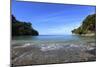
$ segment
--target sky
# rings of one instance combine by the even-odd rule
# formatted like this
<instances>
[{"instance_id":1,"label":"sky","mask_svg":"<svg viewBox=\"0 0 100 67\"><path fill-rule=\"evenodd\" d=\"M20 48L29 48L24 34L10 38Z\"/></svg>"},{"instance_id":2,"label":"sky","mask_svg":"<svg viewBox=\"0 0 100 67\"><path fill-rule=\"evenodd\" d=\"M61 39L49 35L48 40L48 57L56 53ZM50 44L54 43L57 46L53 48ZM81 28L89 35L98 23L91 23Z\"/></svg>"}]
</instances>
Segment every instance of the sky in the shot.
<instances>
[{"instance_id":1,"label":"sky","mask_svg":"<svg viewBox=\"0 0 100 67\"><path fill-rule=\"evenodd\" d=\"M64 4L55 4L47 3L31 2L22 2L13 0L12 3L12 13L16 18L17 20L21 21L30 22L32 23L32 27L39 32L40 35L62 35L73 34L70 32L74 29L79 27L82 23L82 22L88 15L96 13L95 12L95 6L86 6L80 5Z\"/></svg>"}]
</instances>

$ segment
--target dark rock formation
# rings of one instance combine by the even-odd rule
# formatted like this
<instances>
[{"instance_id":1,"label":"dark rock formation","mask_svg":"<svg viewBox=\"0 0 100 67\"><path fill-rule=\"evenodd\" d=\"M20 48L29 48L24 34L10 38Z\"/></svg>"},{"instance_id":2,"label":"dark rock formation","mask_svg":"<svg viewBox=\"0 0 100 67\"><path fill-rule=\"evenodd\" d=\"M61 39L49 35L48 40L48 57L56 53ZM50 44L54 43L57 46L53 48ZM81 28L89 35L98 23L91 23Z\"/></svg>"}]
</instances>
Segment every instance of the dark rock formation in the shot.
<instances>
[{"instance_id":1,"label":"dark rock formation","mask_svg":"<svg viewBox=\"0 0 100 67\"><path fill-rule=\"evenodd\" d=\"M36 30L32 28L32 24L28 22L24 22L16 20L16 19L12 14L12 36L17 36L30 35L36 36L40 34L36 31Z\"/></svg>"},{"instance_id":2,"label":"dark rock formation","mask_svg":"<svg viewBox=\"0 0 100 67\"><path fill-rule=\"evenodd\" d=\"M88 15L83 21L81 26L76 29L72 30L72 33L79 34L92 34L90 33L95 34L96 28L96 14L91 14L93 15Z\"/></svg>"}]
</instances>

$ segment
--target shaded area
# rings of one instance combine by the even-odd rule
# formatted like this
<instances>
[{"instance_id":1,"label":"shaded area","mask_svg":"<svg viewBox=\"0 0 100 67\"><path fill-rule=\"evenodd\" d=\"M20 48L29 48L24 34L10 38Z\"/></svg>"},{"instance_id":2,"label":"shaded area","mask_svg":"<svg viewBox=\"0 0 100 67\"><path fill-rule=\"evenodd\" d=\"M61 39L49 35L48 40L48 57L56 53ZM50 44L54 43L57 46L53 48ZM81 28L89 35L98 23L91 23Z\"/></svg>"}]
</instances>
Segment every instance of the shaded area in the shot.
<instances>
[{"instance_id":1,"label":"shaded area","mask_svg":"<svg viewBox=\"0 0 100 67\"><path fill-rule=\"evenodd\" d=\"M18 36L27 35L31 35L36 36L40 34L36 31L36 30L32 28L32 24L29 22L24 22L16 20L16 19L12 14L11 18L12 16L12 36Z\"/></svg>"}]
</instances>

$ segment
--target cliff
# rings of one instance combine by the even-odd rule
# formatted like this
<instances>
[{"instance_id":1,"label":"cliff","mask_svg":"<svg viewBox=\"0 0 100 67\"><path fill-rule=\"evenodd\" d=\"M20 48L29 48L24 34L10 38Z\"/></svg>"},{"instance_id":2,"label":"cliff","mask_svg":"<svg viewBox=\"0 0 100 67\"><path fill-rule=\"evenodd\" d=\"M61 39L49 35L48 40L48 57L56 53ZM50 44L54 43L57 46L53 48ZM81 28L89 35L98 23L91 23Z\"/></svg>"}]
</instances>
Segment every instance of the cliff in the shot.
<instances>
[{"instance_id":1,"label":"cliff","mask_svg":"<svg viewBox=\"0 0 100 67\"><path fill-rule=\"evenodd\" d=\"M36 36L40 34L36 31L36 30L32 28L32 24L28 22L24 22L16 20L16 19L13 15L11 16L12 18L11 22L12 20L12 27L11 25L12 29L12 36L20 36L23 35L21 36L26 35L31 35Z\"/></svg>"},{"instance_id":2,"label":"cliff","mask_svg":"<svg viewBox=\"0 0 100 67\"><path fill-rule=\"evenodd\" d=\"M85 34L89 34L87 35L91 34L95 34L96 30L96 14L91 14L93 15L88 15L83 21L81 26L76 29L72 30L72 33L77 34L81 34L79 35Z\"/></svg>"}]
</instances>

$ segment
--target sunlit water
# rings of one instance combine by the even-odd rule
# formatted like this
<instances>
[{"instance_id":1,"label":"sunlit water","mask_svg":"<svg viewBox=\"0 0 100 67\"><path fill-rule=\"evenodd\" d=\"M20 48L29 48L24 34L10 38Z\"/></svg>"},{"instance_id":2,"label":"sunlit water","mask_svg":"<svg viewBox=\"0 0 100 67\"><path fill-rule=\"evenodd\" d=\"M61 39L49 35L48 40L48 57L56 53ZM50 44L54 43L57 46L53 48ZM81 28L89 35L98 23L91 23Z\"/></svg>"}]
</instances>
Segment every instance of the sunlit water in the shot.
<instances>
[{"instance_id":1,"label":"sunlit water","mask_svg":"<svg viewBox=\"0 0 100 67\"><path fill-rule=\"evenodd\" d=\"M14 53L12 53L14 58L13 60L13 64L17 65L21 65L36 64L54 63L71 62L79 61L83 61L85 59L86 62L87 61L89 60L86 60L87 58L91 58L92 55L90 54L88 55L87 53L85 56L84 50L85 51L94 49L96 45L95 46L96 39L95 41L95 36L87 36L71 35L42 35L40 36L17 36L12 38L12 50L13 48L12 52ZM24 61L28 62L26 64ZM82 51L83 53L84 55L82 55ZM22 64L21 64L22 62L24 63ZM35 61L34 59L35 57ZM26 60L25 59L26 57Z\"/></svg>"},{"instance_id":2,"label":"sunlit water","mask_svg":"<svg viewBox=\"0 0 100 67\"><path fill-rule=\"evenodd\" d=\"M36 44L40 44L40 45L44 43L48 43L49 44L50 43L54 44L52 43L58 43L59 44L60 43L73 44L80 44L89 43L90 42L95 43L95 37L93 36L86 36L72 35L58 35L60 36L54 35L42 35L40 36L17 36L12 38L12 44L19 43L29 43L31 45L33 44L31 43ZM23 45L25 44L20 44ZM62 44L62 45L63 45L64 44ZM47 45L47 44L46 44L46 45Z\"/></svg>"}]
</instances>

